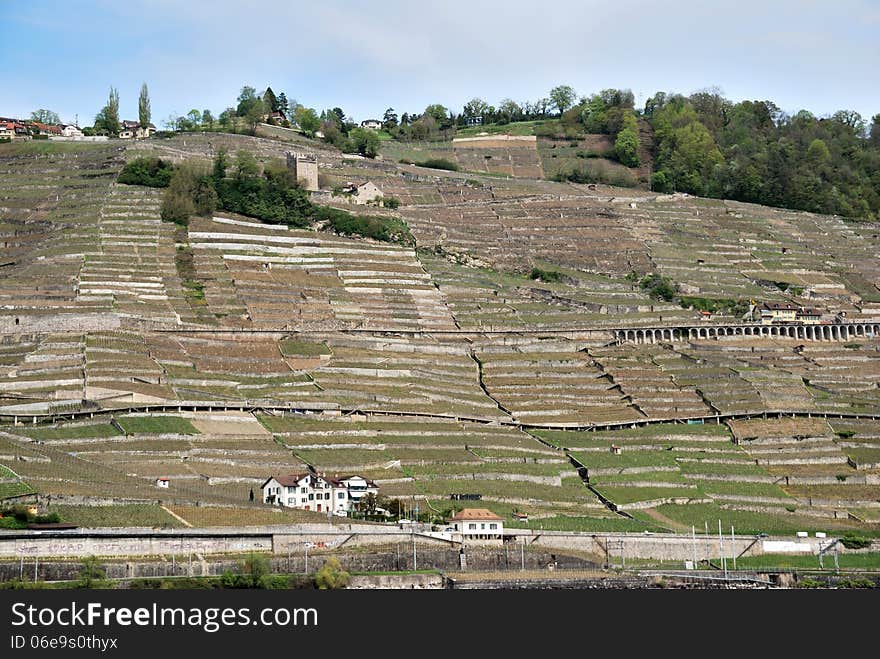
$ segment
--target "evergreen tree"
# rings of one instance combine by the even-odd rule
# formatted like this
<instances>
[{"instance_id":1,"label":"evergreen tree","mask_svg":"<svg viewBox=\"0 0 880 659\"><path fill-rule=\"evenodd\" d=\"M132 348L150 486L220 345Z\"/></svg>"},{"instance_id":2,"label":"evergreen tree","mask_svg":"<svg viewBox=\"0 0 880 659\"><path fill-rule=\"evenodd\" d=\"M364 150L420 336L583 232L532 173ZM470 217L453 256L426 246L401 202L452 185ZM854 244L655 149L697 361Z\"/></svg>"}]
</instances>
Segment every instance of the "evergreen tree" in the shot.
<instances>
[{"instance_id":1,"label":"evergreen tree","mask_svg":"<svg viewBox=\"0 0 880 659\"><path fill-rule=\"evenodd\" d=\"M139 98L138 108L139 124L145 128L151 123L151 110L150 101L147 84L144 82L141 88Z\"/></svg>"}]
</instances>

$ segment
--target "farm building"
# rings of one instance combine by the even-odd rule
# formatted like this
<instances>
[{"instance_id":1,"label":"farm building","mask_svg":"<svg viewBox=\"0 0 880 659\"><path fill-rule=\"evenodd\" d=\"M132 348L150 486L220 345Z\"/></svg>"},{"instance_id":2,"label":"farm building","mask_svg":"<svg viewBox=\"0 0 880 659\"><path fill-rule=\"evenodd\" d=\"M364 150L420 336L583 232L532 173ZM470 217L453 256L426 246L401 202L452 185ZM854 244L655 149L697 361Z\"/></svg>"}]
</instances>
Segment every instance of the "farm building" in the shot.
<instances>
[{"instance_id":1,"label":"farm building","mask_svg":"<svg viewBox=\"0 0 880 659\"><path fill-rule=\"evenodd\" d=\"M369 493L378 494L378 487L371 481L356 475L339 478L330 478L310 472L269 477L261 486L263 503L298 508L320 512L330 512L344 516L354 508L364 495Z\"/></svg>"},{"instance_id":2,"label":"farm building","mask_svg":"<svg viewBox=\"0 0 880 659\"><path fill-rule=\"evenodd\" d=\"M455 514L450 520L450 524L456 533L460 533L463 539L486 540L501 540L503 536L503 518L487 509L477 508L466 508Z\"/></svg>"},{"instance_id":3,"label":"farm building","mask_svg":"<svg viewBox=\"0 0 880 659\"><path fill-rule=\"evenodd\" d=\"M382 124L379 120L375 119L368 119L361 122L360 125L363 128L375 130L381 130Z\"/></svg>"}]
</instances>

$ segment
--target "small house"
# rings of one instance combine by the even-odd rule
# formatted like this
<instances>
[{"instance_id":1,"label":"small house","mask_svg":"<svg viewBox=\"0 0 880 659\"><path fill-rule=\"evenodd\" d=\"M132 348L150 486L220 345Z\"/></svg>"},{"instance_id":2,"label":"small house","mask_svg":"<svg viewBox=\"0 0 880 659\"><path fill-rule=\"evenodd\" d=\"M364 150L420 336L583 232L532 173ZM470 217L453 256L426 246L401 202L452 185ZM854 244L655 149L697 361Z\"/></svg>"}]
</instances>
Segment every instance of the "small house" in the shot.
<instances>
[{"instance_id":1,"label":"small house","mask_svg":"<svg viewBox=\"0 0 880 659\"><path fill-rule=\"evenodd\" d=\"M360 185L356 186L352 195L352 200L355 204L362 205L373 203L377 203L377 205L382 205L383 192L373 183L369 181Z\"/></svg>"},{"instance_id":2,"label":"small house","mask_svg":"<svg viewBox=\"0 0 880 659\"><path fill-rule=\"evenodd\" d=\"M449 524L456 533L461 533L462 539L477 540L503 540L503 518L487 509L475 508L466 508L454 515L450 520Z\"/></svg>"},{"instance_id":3,"label":"small house","mask_svg":"<svg viewBox=\"0 0 880 659\"><path fill-rule=\"evenodd\" d=\"M382 128L382 124L379 120L375 119L367 119L360 123L361 128L369 129L374 130L379 130Z\"/></svg>"},{"instance_id":4,"label":"small house","mask_svg":"<svg viewBox=\"0 0 880 659\"><path fill-rule=\"evenodd\" d=\"M612 444L610 447L610 452L615 455L620 455L622 452L622 448L618 445Z\"/></svg>"},{"instance_id":5,"label":"small house","mask_svg":"<svg viewBox=\"0 0 880 659\"><path fill-rule=\"evenodd\" d=\"M122 130L121 130L118 136L121 139L133 139L134 137L134 133L132 130L128 129L124 129Z\"/></svg>"},{"instance_id":6,"label":"small house","mask_svg":"<svg viewBox=\"0 0 880 659\"><path fill-rule=\"evenodd\" d=\"M802 308L797 312L796 317L797 321L804 324L814 325L820 323L822 317L822 313L820 310L813 308Z\"/></svg>"},{"instance_id":7,"label":"small house","mask_svg":"<svg viewBox=\"0 0 880 659\"><path fill-rule=\"evenodd\" d=\"M516 512L512 512L512 516L517 522L528 523L528 516L526 513Z\"/></svg>"},{"instance_id":8,"label":"small house","mask_svg":"<svg viewBox=\"0 0 880 659\"><path fill-rule=\"evenodd\" d=\"M163 477L161 477L156 479L155 483L156 487L164 489L168 489L170 486L170 479Z\"/></svg>"}]
</instances>

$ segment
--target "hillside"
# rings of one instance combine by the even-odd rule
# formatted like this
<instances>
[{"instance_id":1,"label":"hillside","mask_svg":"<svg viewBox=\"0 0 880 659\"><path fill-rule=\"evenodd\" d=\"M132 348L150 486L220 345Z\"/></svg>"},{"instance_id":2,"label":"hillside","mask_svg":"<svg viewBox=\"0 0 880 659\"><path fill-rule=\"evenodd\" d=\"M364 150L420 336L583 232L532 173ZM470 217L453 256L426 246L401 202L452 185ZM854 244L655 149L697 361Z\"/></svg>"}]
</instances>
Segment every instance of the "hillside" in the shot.
<instances>
[{"instance_id":1,"label":"hillside","mask_svg":"<svg viewBox=\"0 0 880 659\"><path fill-rule=\"evenodd\" d=\"M309 467L328 473L356 472L376 480L384 497L417 498L436 511L455 505L451 495L474 494L507 518L516 508L551 528L586 530L678 530L722 518L744 532L811 530L880 530L880 226L831 216L644 190L548 180L549 152L587 162L567 151L608 149L607 141L587 134L576 146L547 138L462 140L424 146L424 156L454 159L463 171L444 171L320 150L318 167L330 186L371 181L402 205L372 212L407 222L415 246L272 224L220 210L180 226L160 220L161 189L119 184L116 179L126 160L146 154L208 164L221 148L250 151L264 164L284 157L291 144L239 135L201 134L100 145L0 145L0 460L11 497L35 491L43 495L249 507L248 496L269 476ZM822 341L799 329L760 332L740 317L751 300L791 303L823 312ZM665 279L676 293L663 300L645 279L651 273ZM160 494L153 481L171 477L172 487ZM328 192L319 202L343 207Z\"/></svg>"}]
</instances>

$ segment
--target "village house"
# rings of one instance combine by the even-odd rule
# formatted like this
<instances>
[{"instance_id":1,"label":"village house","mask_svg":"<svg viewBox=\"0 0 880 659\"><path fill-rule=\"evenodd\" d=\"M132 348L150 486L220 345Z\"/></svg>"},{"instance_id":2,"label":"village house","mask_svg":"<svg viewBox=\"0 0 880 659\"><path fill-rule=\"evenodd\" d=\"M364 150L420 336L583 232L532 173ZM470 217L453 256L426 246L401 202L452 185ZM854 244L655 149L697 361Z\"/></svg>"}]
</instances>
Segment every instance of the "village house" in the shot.
<instances>
[{"instance_id":1,"label":"village house","mask_svg":"<svg viewBox=\"0 0 880 659\"><path fill-rule=\"evenodd\" d=\"M820 323L823 315L820 310L813 308L800 308L796 315L796 320L801 323L805 324L814 325Z\"/></svg>"},{"instance_id":2,"label":"village house","mask_svg":"<svg viewBox=\"0 0 880 659\"><path fill-rule=\"evenodd\" d=\"M62 136L62 130L61 126L45 124L40 122L30 122L30 128L32 133L37 135L54 136Z\"/></svg>"},{"instance_id":3,"label":"village house","mask_svg":"<svg viewBox=\"0 0 880 659\"><path fill-rule=\"evenodd\" d=\"M155 482L156 487L164 489L168 489L170 486L170 479L163 477L158 477Z\"/></svg>"},{"instance_id":4,"label":"village house","mask_svg":"<svg viewBox=\"0 0 880 659\"><path fill-rule=\"evenodd\" d=\"M499 516L487 509L477 508L465 508L454 515L449 521L454 533L460 533L463 540L503 540L503 519Z\"/></svg>"},{"instance_id":5,"label":"village house","mask_svg":"<svg viewBox=\"0 0 880 659\"><path fill-rule=\"evenodd\" d=\"M765 302L761 306L759 310L761 323L766 325L780 323L795 322L798 310L798 307L790 303Z\"/></svg>"},{"instance_id":6,"label":"village house","mask_svg":"<svg viewBox=\"0 0 880 659\"><path fill-rule=\"evenodd\" d=\"M61 135L64 137L83 137L83 133L78 126L72 125L61 125Z\"/></svg>"},{"instance_id":7,"label":"village house","mask_svg":"<svg viewBox=\"0 0 880 659\"><path fill-rule=\"evenodd\" d=\"M265 122L270 123L281 124L287 122L287 118L285 114L280 110L276 110L266 115Z\"/></svg>"},{"instance_id":8,"label":"village house","mask_svg":"<svg viewBox=\"0 0 880 659\"><path fill-rule=\"evenodd\" d=\"M347 183L342 192L347 195L350 202L359 205L374 204L378 206L383 206L383 193L381 189L373 183L369 181L361 184Z\"/></svg>"},{"instance_id":9,"label":"village house","mask_svg":"<svg viewBox=\"0 0 880 659\"><path fill-rule=\"evenodd\" d=\"M7 122L3 121L5 122L0 122L0 139L5 139L12 140L15 138L14 123L12 122Z\"/></svg>"},{"instance_id":10,"label":"village house","mask_svg":"<svg viewBox=\"0 0 880 659\"><path fill-rule=\"evenodd\" d=\"M368 119L360 122L361 129L362 128L374 130L380 130L382 126L382 122L376 119Z\"/></svg>"},{"instance_id":11,"label":"village house","mask_svg":"<svg viewBox=\"0 0 880 659\"><path fill-rule=\"evenodd\" d=\"M121 129L119 135L119 139L143 139L151 136L156 132L156 128L151 122L144 127L137 121L127 120L123 120L120 125Z\"/></svg>"},{"instance_id":12,"label":"village house","mask_svg":"<svg viewBox=\"0 0 880 659\"><path fill-rule=\"evenodd\" d=\"M271 477L261 485L263 503L320 512L331 512L338 515L344 516L351 512L364 496L369 493L377 495L379 490L373 482L356 475L339 478L331 478L311 472L305 472Z\"/></svg>"}]
</instances>

